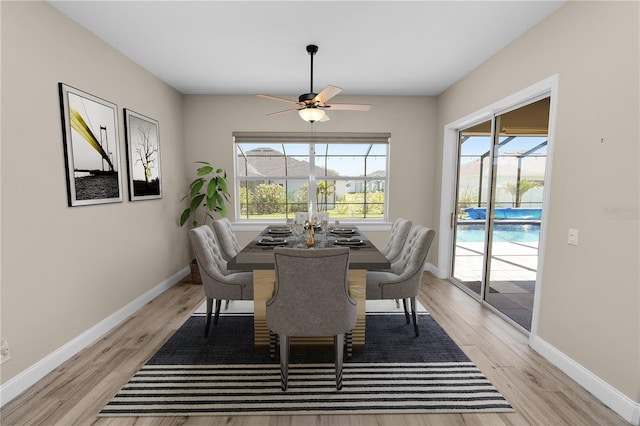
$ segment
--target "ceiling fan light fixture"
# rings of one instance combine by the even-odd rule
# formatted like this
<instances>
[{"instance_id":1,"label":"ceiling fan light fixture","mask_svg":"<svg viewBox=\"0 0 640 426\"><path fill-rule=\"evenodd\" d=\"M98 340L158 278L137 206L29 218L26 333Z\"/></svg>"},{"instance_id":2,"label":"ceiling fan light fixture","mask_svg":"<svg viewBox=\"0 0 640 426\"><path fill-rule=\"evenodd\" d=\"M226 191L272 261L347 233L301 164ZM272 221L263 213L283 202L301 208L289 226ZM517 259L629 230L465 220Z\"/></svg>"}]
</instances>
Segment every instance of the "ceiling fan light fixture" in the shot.
<instances>
[{"instance_id":1,"label":"ceiling fan light fixture","mask_svg":"<svg viewBox=\"0 0 640 426\"><path fill-rule=\"evenodd\" d=\"M309 107L307 108L303 108L298 111L300 117L304 120L308 122L313 122L321 120L325 115L325 111L316 107Z\"/></svg>"}]
</instances>

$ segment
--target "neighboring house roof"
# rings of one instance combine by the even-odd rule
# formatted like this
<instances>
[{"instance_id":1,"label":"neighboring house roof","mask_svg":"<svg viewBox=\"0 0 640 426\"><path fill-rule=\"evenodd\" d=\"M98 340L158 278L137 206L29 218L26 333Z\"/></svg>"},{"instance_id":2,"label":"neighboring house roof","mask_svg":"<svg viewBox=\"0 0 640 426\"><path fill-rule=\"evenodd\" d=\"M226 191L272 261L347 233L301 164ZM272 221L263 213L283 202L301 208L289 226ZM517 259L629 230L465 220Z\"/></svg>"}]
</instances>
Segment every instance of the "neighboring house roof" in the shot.
<instances>
[{"instance_id":1,"label":"neighboring house roof","mask_svg":"<svg viewBox=\"0 0 640 426\"><path fill-rule=\"evenodd\" d=\"M309 162L291 157L286 157L286 163L282 153L270 148L265 147L263 148L257 148L246 152L246 162L244 156L240 155L237 158L237 171L240 176L259 176L270 177L293 176L306 177L309 173ZM374 176L385 177L384 171L375 171L366 176ZM316 176L321 177L324 173L324 169L316 166Z\"/></svg>"},{"instance_id":2,"label":"neighboring house roof","mask_svg":"<svg viewBox=\"0 0 640 426\"><path fill-rule=\"evenodd\" d=\"M270 148L258 148L246 152L246 163L244 156L239 155L237 161L237 168L239 176L246 176L246 168L249 171L248 176L263 176L267 177L274 176L299 176L304 177L309 175L309 162L286 156L286 163L282 153ZM320 176L323 172L322 168L316 167L316 174Z\"/></svg>"}]
</instances>

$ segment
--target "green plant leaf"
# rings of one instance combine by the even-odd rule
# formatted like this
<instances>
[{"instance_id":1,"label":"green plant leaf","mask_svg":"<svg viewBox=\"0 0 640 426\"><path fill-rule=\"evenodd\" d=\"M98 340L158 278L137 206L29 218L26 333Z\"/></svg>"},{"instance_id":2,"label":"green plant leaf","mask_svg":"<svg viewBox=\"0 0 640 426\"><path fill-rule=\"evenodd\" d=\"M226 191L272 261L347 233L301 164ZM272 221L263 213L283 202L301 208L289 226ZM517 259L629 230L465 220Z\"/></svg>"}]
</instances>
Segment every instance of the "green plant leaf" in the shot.
<instances>
[{"instance_id":1,"label":"green plant leaf","mask_svg":"<svg viewBox=\"0 0 640 426\"><path fill-rule=\"evenodd\" d=\"M227 187L227 183L225 179L218 179L218 185L225 196L225 198L229 195Z\"/></svg>"},{"instance_id":2,"label":"green plant leaf","mask_svg":"<svg viewBox=\"0 0 640 426\"><path fill-rule=\"evenodd\" d=\"M218 193L216 192L215 191L212 197L208 197L207 204L209 210L218 211L219 197Z\"/></svg>"},{"instance_id":3,"label":"green plant leaf","mask_svg":"<svg viewBox=\"0 0 640 426\"><path fill-rule=\"evenodd\" d=\"M200 191L206 181L202 178L199 178L195 180L190 184L190 191L191 197L193 197Z\"/></svg>"},{"instance_id":4,"label":"green plant leaf","mask_svg":"<svg viewBox=\"0 0 640 426\"><path fill-rule=\"evenodd\" d=\"M199 194L191 200L190 207L191 212L195 212L202 203L205 196L204 194Z\"/></svg>"},{"instance_id":5,"label":"green plant leaf","mask_svg":"<svg viewBox=\"0 0 640 426\"><path fill-rule=\"evenodd\" d=\"M182 226L186 223L189 218L191 214L191 210L189 209L185 209L182 213L180 219L180 226Z\"/></svg>"},{"instance_id":6,"label":"green plant leaf","mask_svg":"<svg viewBox=\"0 0 640 426\"><path fill-rule=\"evenodd\" d=\"M218 185L220 180L218 177L215 177L210 180L208 184L206 193L209 198L214 196L218 189Z\"/></svg>"},{"instance_id":7,"label":"green plant leaf","mask_svg":"<svg viewBox=\"0 0 640 426\"><path fill-rule=\"evenodd\" d=\"M197 175L199 176L203 176L208 174L212 172L213 171L213 167L206 165L208 166L204 166L198 169L197 170Z\"/></svg>"}]
</instances>

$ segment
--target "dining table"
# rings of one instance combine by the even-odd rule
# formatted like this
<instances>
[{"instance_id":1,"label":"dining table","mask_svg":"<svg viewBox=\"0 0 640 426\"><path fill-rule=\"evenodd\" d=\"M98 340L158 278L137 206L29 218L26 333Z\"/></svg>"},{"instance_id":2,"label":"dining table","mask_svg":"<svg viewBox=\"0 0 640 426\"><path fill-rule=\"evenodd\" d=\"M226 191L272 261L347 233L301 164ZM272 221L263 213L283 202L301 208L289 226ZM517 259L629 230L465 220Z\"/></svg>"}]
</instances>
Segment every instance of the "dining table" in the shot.
<instances>
[{"instance_id":1,"label":"dining table","mask_svg":"<svg viewBox=\"0 0 640 426\"><path fill-rule=\"evenodd\" d=\"M226 269L240 271L252 271L254 288L254 344L257 351L269 350L269 332L266 322L266 301L273 296L275 288L275 268L274 247L302 247L312 250L320 250L333 247L350 247L350 253L348 277L349 293L357 302L357 321L352 333L353 350L361 350L365 343L366 299L366 270L390 269L390 262L357 227L345 225L327 228L326 233L315 233L313 245L308 246L306 234L301 237L294 236L289 226L277 225L269 225L261 232L228 262ZM326 345L333 344L333 337L291 337L291 345Z\"/></svg>"}]
</instances>

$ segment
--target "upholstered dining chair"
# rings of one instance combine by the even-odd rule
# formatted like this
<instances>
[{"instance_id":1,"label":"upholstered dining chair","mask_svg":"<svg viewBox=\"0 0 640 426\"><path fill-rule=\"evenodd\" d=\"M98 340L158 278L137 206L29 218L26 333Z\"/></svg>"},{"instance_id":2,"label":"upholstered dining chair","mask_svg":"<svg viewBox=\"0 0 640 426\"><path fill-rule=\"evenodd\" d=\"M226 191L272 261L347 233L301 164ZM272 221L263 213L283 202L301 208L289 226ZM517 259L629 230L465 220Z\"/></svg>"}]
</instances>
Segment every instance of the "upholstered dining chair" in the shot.
<instances>
[{"instance_id":1,"label":"upholstered dining chair","mask_svg":"<svg viewBox=\"0 0 640 426\"><path fill-rule=\"evenodd\" d=\"M308 220L308 213L306 212L295 212L295 222L298 223L306 223ZM316 218L321 221L324 220L329 220L329 214L326 212L317 212L313 214L313 218Z\"/></svg>"},{"instance_id":2,"label":"upholstered dining chair","mask_svg":"<svg viewBox=\"0 0 640 426\"><path fill-rule=\"evenodd\" d=\"M223 257L213 232L207 224L189 230L189 236L199 268L207 303L206 322L204 336L207 337L209 332L214 298L216 303L215 305L214 326L217 325L222 300L253 300L253 272L232 272L227 269L227 264Z\"/></svg>"},{"instance_id":3,"label":"upholstered dining chair","mask_svg":"<svg viewBox=\"0 0 640 426\"><path fill-rule=\"evenodd\" d=\"M213 228L220 246L220 250L223 258L228 261L235 257L241 249L229 218L221 218L213 221Z\"/></svg>"},{"instance_id":4,"label":"upholstered dining chair","mask_svg":"<svg viewBox=\"0 0 640 426\"><path fill-rule=\"evenodd\" d=\"M435 235L435 231L417 224L412 228L399 256L388 271L366 271L366 300L388 299L403 300L404 307L407 324L410 322L407 301L410 299L415 335L419 337L419 331L416 310L416 297L419 291L423 274L424 265L431 244Z\"/></svg>"},{"instance_id":5,"label":"upholstered dining chair","mask_svg":"<svg viewBox=\"0 0 640 426\"><path fill-rule=\"evenodd\" d=\"M266 319L270 334L271 357L275 358L275 333L279 337L280 345L281 387L284 392L288 386L289 340L291 336L334 336L334 348L337 391L342 388L342 371L344 351L344 336L350 334L356 323L356 301L349 296L347 277L349 258L349 249L345 247L314 250L278 247L274 249L276 282L274 296L266 302Z\"/></svg>"},{"instance_id":6,"label":"upholstered dining chair","mask_svg":"<svg viewBox=\"0 0 640 426\"><path fill-rule=\"evenodd\" d=\"M412 223L410 220L402 218L397 218L392 225L389 238L386 244L380 251L387 259L392 264L399 256L406 240L412 227Z\"/></svg>"}]
</instances>

